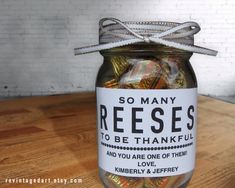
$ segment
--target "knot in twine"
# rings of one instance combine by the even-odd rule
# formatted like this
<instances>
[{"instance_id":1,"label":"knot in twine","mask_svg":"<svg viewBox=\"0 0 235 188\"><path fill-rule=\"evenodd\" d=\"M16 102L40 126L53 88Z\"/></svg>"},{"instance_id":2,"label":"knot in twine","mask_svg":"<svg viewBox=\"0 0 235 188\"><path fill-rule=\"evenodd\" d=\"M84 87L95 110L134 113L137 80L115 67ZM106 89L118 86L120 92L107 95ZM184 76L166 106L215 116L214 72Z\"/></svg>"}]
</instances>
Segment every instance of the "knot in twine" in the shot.
<instances>
[{"instance_id":1,"label":"knot in twine","mask_svg":"<svg viewBox=\"0 0 235 188\"><path fill-rule=\"evenodd\" d=\"M115 18L104 18L99 21L100 31L100 44L88 46L84 47L76 48L74 50L75 55L79 55L93 52L134 44L141 43L155 43L191 52L209 55L215 56L217 55L217 51L197 46L194 45L194 40L193 36L200 31L200 26L195 22L176 23L172 22L123 22ZM114 23L103 25L106 21L112 22Z\"/></svg>"}]
</instances>

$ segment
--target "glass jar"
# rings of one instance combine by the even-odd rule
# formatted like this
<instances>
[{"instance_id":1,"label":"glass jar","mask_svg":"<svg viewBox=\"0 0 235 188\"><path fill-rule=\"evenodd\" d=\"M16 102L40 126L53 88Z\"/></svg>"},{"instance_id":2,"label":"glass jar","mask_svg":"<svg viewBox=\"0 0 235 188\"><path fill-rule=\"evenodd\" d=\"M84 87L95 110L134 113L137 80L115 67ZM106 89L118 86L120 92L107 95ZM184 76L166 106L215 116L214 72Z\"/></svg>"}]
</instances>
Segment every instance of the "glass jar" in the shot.
<instances>
[{"instance_id":1,"label":"glass jar","mask_svg":"<svg viewBox=\"0 0 235 188\"><path fill-rule=\"evenodd\" d=\"M110 188L182 188L186 187L192 176L195 165L197 113L197 81L189 60L193 52L216 56L216 51L194 45L194 34L200 31L200 26L194 22L177 23L171 22L123 22L115 18L104 18L100 20L99 44L75 49L75 55L99 51L104 58L104 62L100 68L96 81L98 149L99 171L100 177L105 187ZM105 25L106 21L112 22Z\"/></svg>"},{"instance_id":2,"label":"glass jar","mask_svg":"<svg viewBox=\"0 0 235 188\"><path fill-rule=\"evenodd\" d=\"M100 177L105 187L112 188L171 188L186 187L192 176L195 159L195 138L196 106L192 109L188 108L187 113L181 113L179 104L170 103L174 97L182 103L188 103L187 99L183 100L191 93L183 93L191 89L193 94L189 100L195 100L191 103L196 103L196 93L197 83L195 75L189 60L192 53L158 44L154 44L138 43L138 44L115 48L101 51L104 61L98 73L96 82L97 92L97 110L98 132L99 158L99 171ZM179 119L185 119L180 115L187 116L188 120L187 124L189 127L194 123L193 129L187 129L186 132L180 134L188 135L187 131L190 132L191 137L186 138L181 142L177 142L176 138L182 125ZM175 163L170 165L171 161L170 157L182 164L184 160L191 160L189 167L185 167L191 170L179 170L173 173L163 172L164 171L174 171ZM141 148L133 147L133 139L131 142L129 137L136 137L136 145L142 144ZM115 160L118 160L115 167L116 171L109 168ZM138 96L142 96L142 103L134 103L138 100ZM171 107L178 108L176 111L168 113ZM167 129L171 130L162 135L161 129ZM146 172L142 173L141 170L145 170L151 169L150 173L146 175ZM171 119L175 118L174 127L173 131ZM150 119L151 126L147 123L145 123L145 119ZM134 115L135 120L134 125L130 122ZM168 141L161 143L163 138L168 138ZM127 165L133 161L135 161L135 165ZM150 133L144 130L151 127ZM191 152L188 158L183 157ZM108 171L102 167L107 166ZM180 93L174 93L178 91L183 91ZM171 155L175 152L174 157L167 154ZM168 117L162 118L165 114ZM167 93L160 94L162 91ZM118 102L113 104L116 99ZM152 171L156 171L155 175ZM147 116L147 113L152 115Z\"/></svg>"}]
</instances>

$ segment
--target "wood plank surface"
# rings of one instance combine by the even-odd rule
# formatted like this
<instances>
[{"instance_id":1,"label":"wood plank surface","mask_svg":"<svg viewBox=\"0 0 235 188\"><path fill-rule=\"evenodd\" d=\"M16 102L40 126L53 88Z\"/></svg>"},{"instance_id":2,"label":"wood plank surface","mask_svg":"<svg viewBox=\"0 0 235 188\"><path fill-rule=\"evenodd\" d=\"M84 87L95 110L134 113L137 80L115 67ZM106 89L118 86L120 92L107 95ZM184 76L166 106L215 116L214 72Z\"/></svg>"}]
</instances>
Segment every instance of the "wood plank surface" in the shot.
<instances>
[{"instance_id":1,"label":"wood plank surface","mask_svg":"<svg viewBox=\"0 0 235 188\"><path fill-rule=\"evenodd\" d=\"M37 97L0 101L0 188L26 188L30 187L43 188L60 188L65 187L71 188L75 187L84 188L98 188L102 187L98 176L97 161L96 118L96 112L95 97L94 93L79 93L81 94L41 97ZM235 105L209 98L200 96L199 100L197 150L197 159L196 168L192 179L188 188L235 188ZM40 184L12 184L4 182L10 178L49 179L57 178L78 180L82 179L82 183L66 184L68 185L48 183Z\"/></svg>"}]
</instances>

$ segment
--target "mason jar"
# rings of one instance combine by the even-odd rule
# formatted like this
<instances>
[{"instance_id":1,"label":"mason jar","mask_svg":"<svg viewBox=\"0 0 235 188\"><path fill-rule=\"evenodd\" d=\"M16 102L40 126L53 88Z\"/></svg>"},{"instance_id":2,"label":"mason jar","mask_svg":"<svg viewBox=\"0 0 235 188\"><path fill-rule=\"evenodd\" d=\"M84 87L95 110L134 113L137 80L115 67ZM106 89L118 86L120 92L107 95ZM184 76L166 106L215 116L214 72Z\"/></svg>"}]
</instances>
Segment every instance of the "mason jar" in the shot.
<instances>
[{"instance_id":1,"label":"mason jar","mask_svg":"<svg viewBox=\"0 0 235 188\"><path fill-rule=\"evenodd\" d=\"M185 187L192 176L195 158L195 141L196 101L197 95L196 93L197 83L195 75L189 60L192 54L185 51L160 45L151 45L143 43L141 44L107 50L101 52L104 58L104 61L98 73L96 84L97 90L98 131L99 155L99 161L103 164L99 167L100 177L105 187L113 188L136 187L140 188L177 187ZM170 165L172 159L181 163L189 162L191 166L187 171L176 170L177 165ZM185 119L193 129L185 129L184 134L179 130L187 126L177 119ZM113 160L117 160L116 165L113 169L108 167L108 171L102 167L105 163L105 166L110 166ZM128 161L135 161L135 164L128 167ZM172 129L172 118L176 118L175 125ZM139 170L145 170L150 169L151 172L147 174ZM177 101L172 102L173 99L179 100L178 104L173 104ZM162 133L167 129L164 127L169 127L162 138ZM175 111L168 112L170 108L175 108ZM134 114L135 123L131 122ZM166 118L160 118L166 114ZM138 94L137 98L133 93ZM147 90L152 93L146 93ZM144 119L150 119L145 122ZM175 170L179 172L170 172ZM185 109L181 108L185 105ZM133 106L135 110L133 114ZM180 139L179 143L176 139ZM186 152L194 152L191 154Z\"/></svg>"},{"instance_id":2,"label":"mason jar","mask_svg":"<svg viewBox=\"0 0 235 188\"><path fill-rule=\"evenodd\" d=\"M196 22L187 22L182 24L170 22L122 22L114 18L105 18L100 21L100 33L99 44L82 48L75 49L75 55L97 51L103 56L103 63L99 70L96 81L97 111L97 129L99 174L104 187L111 188L182 188L186 187L192 176L195 165L197 117L197 80L189 60L193 52L216 56L216 51L194 46L194 40L193 35L201 29ZM103 25L106 20L115 22Z\"/></svg>"}]
</instances>

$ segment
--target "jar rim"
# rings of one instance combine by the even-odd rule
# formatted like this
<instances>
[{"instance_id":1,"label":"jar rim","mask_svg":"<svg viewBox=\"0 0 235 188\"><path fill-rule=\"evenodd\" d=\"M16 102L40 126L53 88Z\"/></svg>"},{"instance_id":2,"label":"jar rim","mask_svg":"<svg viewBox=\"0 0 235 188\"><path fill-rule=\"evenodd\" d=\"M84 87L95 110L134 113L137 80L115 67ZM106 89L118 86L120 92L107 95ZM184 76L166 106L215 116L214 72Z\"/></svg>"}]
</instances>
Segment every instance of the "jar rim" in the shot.
<instances>
[{"instance_id":1,"label":"jar rim","mask_svg":"<svg viewBox=\"0 0 235 188\"><path fill-rule=\"evenodd\" d=\"M183 50L159 44L152 43L148 44L141 42L143 43L139 43L126 46L119 47L103 50L100 51L100 54L104 56L120 55L129 56L145 56L147 55L152 56L156 56L175 55L180 56L183 58L189 59L193 54L193 52Z\"/></svg>"}]
</instances>

